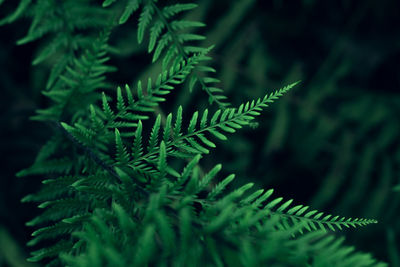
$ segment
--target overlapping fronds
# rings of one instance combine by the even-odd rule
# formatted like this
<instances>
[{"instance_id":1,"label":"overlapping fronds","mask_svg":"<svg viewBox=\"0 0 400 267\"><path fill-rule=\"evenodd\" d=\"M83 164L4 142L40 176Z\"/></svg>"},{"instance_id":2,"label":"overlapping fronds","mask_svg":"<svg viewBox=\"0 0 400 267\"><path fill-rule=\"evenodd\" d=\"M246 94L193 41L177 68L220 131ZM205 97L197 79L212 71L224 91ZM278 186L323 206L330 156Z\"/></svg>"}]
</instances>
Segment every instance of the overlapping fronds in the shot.
<instances>
[{"instance_id":1,"label":"overlapping fronds","mask_svg":"<svg viewBox=\"0 0 400 267\"><path fill-rule=\"evenodd\" d=\"M136 127L139 120L144 120L149 117L144 113L150 112L154 112L159 103L165 101L165 96L171 92L175 86L184 82L193 69L206 55L200 54L195 54L186 61L182 61L170 67L171 68L160 73L154 83L149 77L147 85L144 89L140 80L138 83L135 93L138 99L134 99L132 89L127 84L125 87L125 93L126 97L123 96L122 90L119 86L117 89L117 99L116 112L111 108L108 100L105 94L103 94L102 103L102 109L94 109L104 118L105 128Z\"/></svg>"},{"instance_id":2,"label":"overlapping fronds","mask_svg":"<svg viewBox=\"0 0 400 267\"><path fill-rule=\"evenodd\" d=\"M264 98L242 104L237 108L229 108L222 110L218 110L213 114L209 116L206 108L200 117L197 111L191 117L189 124L185 130L182 130L183 112L181 107L179 108L175 120L172 114L167 115L166 124L162 132L162 140L165 144L167 155L179 157L187 157L191 155L209 153L209 148L215 147L214 143L208 139L209 135L221 140L227 140L226 133L233 133L244 126L249 124L260 111L284 93L290 90L297 83L294 83L271 94L267 94ZM161 135L160 115L154 123L146 152L143 146L137 142L133 142L140 145L132 148L132 151L144 151L136 156L139 156L128 163L134 168L137 162L144 160L150 162L157 158L158 151L160 142L158 136ZM139 126L135 134L135 138L140 138L141 128Z\"/></svg>"},{"instance_id":3,"label":"overlapping fronds","mask_svg":"<svg viewBox=\"0 0 400 267\"><path fill-rule=\"evenodd\" d=\"M237 108L229 108L222 110L218 110L213 114L209 116L207 108L200 116L197 111L192 115L186 130L182 124L183 118L183 111L180 106L175 117L171 113L167 116L164 130L161 126L161 115L156 118L148 140L144 140L147 144L147 147L144 146L142 132L142 124L139 116L133 116L134 120L139 120L138 124L135 123L125 124L115 119L120 119L122 115L116 116L103 96L103 110L108 122L109 128L116 128L120 126L137 126L135 132L131 134L127 134L124 136L134 136L133 145L127 148L121 139L121 135L119 131L115 131L116 149L116 154L115 158L123 161L116 160L118 164L126 165L135 171L143 173L154 173L155 170L150 166L157 166L160 154L161 142L164 142L165 155L181 158L189 158L199 154L208 154L210 148L214 148L215 144L211 141L209 136L222 140L227 140L226 133L233 133L244 126L249 124L260 111L288 91L298 83L294 83L254 101L244 103ZM91 147L93 143L99 141L98 132L83 128L83 125L77 124L73 127L63 123L64 128L80 142L86 146ZM139 106L134 104L143 102L143 96L136 102L131 101L131 105L125 106L120 90L118 90L117 99L117 104L118 114L122 114L126 117L127 106L132 110ZM102 127L99 132L102 132L106 126L103 122ZM141 109L138 111L150 111L147 109ZM139 85L137 90L142 91ZM94 118L93 121L99 121ZM161 81L162 77L157 80Z\"/></svg>"},{"instance_id":4,"label":"overlapping fronds","mask_svg":"<svg viewBox=\"0 0 400 267\"><path fill-rule=\"evenodd\" d=\"M207 202L207 199L199 199L190 194L186 196L170 190L165 185L150 195L148 206L141 212L134 212L140 216L131 217L135 208L127 208L113 201L111 213L98 209L83 230L74 234L83 242L86 252L78 255L62 254L62 259L71 266L136 266L151 265L158 266L163 264L185 266L226 265L254 266L275 264L290 265L303 265L310 262L314 266L387 266L377 262L370 254L355 252L353 247L343 246L343 238L337 239L332 236L326 236L320 231L305 234L295 240L291 236L302 229L303 224L296 224L280 229L282 217L268 209L250 209L249 197L243 198L243 193L252 186L246 185L229 194L218 196L218 202ZM188 193L205 183L193 175L181 190ZM195 211L193 203L201 205L201 211ZM214 170L203 178L216 175ZM238 201L242 203L242 207L237 206Z\"/></svg>"},{"instance_id":5,"label":"overlapping fronds","mask_svg":"<svg viewBox=\"0 0 400 267\"><path fill-rule=\"evenodd\" d=\"M228 140L228 135L252 123L261 111L297 84L293 83L261 98L243 103L236 108L228 107L221 89L212 86L219 81L205 74L216 70L201 64L210 59L207 55L210 49L198 47L191 43L204 39L201 35L189 33L189 29L203 27L203 23L178 19L182 12L196 8L194 3L178 3L161 7L156 0L138 0L118 1L124 7L119 22L124 24L134 12L142 7L138 25L138 42L148 39L148 51L153 53L153 62L162 59L164 67L154 83L150 78L144 87L140 81L134 91L131 86L116 87L116 97L100 94L99 90L113 88L106 82L105 74L114 69L106 65L109 35L114 23L110 19L116 9L100 9L90 1L68 0L60 3L48 0L40 0L32 4L26 0L22 0L15 13L2 20L0 24L9 23L26 13L33 18L29 34L18 43L33 41L50 34L50 41L32 63L37 64L59 54L63 55L51 72L44 94L53 101L49 108L40 110L34 119L50 122L56 133L41 149L34 164L17 175L43 175L43 185L41 190L24 198L22 202L35 202L44 212L26 224L36 228L28 245L36 247L29 261L51 261L48 265L91 266L202 266L206 265L229 266L291 265L340 266L370 266L377 262L368 254L354 253L351 247L342 246L342 239L335 239L322 233L371 224L376 220L346 218L322 213L303 205L292 206L292 200L285 201L281 198L271 198L273 190L249 191L255 184L249 183L233 189L234 173L220 180L221 163L205 172L200 166L201 157L217 146L213 139ZM187 116L182 107L164 117L159 113L150 129L144 122L174 88L188 80L190 91L197 83L220 108L214 112L204 109ZM105 0L102 5L107 8L117 0Z\"/></svg>"},{"instance_id":6,"label":"overlapping fronds","mask_svg":"<svg viewBox=\"0 0 400 267\"><path fill-rule=\"evenodd\" d=\"M59 76L59 84L48 91L43 91L43 94L53 100L54 104L49 108L37 111L38 115L34 116L33 119L48 121L55 121L64 120L73 116L77 117L81 117L86 110L87 106L99 99L99 94L95 91L99 89L108 87L104 74L114 70L114 68L105 64L108 60L107 53L107 43L109 33L102 33L92 44L79 59L74 59L72 65L66 67L66 71Z\"/></svg>"},{"instance_id":7,"label":"overlapping fronds","mask_svg":"<svg viewBox=\"0 0 400 267\"><path fill-rule=\"evenodd\" d=\"M178 3L160 7L156 0L146 1L136 0L132 0L127 2L125 9L119 21L122 24L126 22L132 14L142 6L142 10L139 17L138 28L138 42L141 43L145 38L146 31L149 31L148 44L148 53L153 52L153 63L162 57L162 63L165 68L174 62L178 62L182 60L186 60L192 55L198 53L205 53L206 48L197 46L195 42L206 39L202 35L188 32L196 28L205 26L205 24L197 21L192 21L180 19L175 17L185 11L192 10L198 6L192 3ZM216 103L220 108L224 108L228 106L227 99L223 94L223 90L215 85L221 81L210 75L216 71L212 66L200 65L195 70L190 79L189 86L190 92L197 85L208 94L210 103ZM114 1L105 0L103 3L104 8L111 5ZM203 60L208 61L212 59L208 57Z\"/></svg>"},{"instance_id":8,"label":"overlapping fronds","mask_svg":"<svg viewBox=\"0 0 400 267\"><path fill-rule=\"evenodd\" d=\"M92 43L95 39L97 35L85 35L81 34L82 31L103 30L110 28L110 14L106 12L100 7L93 5L87 0L71 0L59 2L48 0L33 1L29 0L21 0L18 6L13 13L0 21L0 25L13 22L18 19L24 16L30 17L32 21L28 33L16 43L20 45L35 41L39 39L45 39L45 40L31 64L36 65L50 58L56 63L52 66L47 83L46 88L48 90L58 82L60 77L65 71L67 66L73 63L76 54L90 48Z\"/></svg>"},{"instance_id":9,"label":"overlapping fronds","mask_svg":"<svg viewBox=\"0 0 400 267\"><path fill-rule=\"evenodd\" d=\"M105 80L105 73L114 69L104 63L108 60L105 49L107 48L108 33L102 33L93 43L91 49L89 49L78 59L74 59L74 64L70 67L66 67L66 73L60 76L60 82L59 86L54 86L51 90L42 92L53 101L53 105L46 109L39 109L33 119L47 121L54 127L57 133L41 150L34 164L29 168L18 173L18 177L30 174L39 174L52 173L67 174L73 167L76 162L72 161L70 157L65 155L57 156L52 156L65 149L65 145L62 140L66 137L60 131L62 128L58 125L58 121L62 119L75 120L80 116L84 116L89 104L94 102L100 98L100 94L95 90L108 86Z\"/></svg>"}]
</instances>

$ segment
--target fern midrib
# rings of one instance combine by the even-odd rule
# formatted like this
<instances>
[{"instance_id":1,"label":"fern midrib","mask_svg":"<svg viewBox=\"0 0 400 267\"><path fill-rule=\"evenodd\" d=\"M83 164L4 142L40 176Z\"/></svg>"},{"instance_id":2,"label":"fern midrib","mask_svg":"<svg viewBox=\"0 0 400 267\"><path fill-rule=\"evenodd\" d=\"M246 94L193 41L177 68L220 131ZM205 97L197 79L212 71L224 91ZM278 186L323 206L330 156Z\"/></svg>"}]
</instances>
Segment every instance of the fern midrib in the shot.
<instances>
[{"instance_id":1,"label":"fern midrib","mask_svg":"<svg viewBox=\"0 0 400 267\"><path fill-rule=\"evenodd\" d=\"M275 211L272 209L268 209L270 214L279 216L277 217L295 218L300 221L305 221L312 222L316 224L333 224L337 226L335 227L339 227L337 225L348 227L349 225L354 227L358 226L362 226L364 224L370 224L375 223L375 220L359 221L349 220L351 221L338 221L339 217L336 221L331 221L328 219L316 219L311 217L307 217L299 215L293 214L289 214L282 212ZM193 202L197 202L204 206L213 206L219 201L210 201L206 199L193 199ZM172 196L171 196L167 196L170 198L176 200L180 199ZM266 210L265 209L265 208L262 209L258 211ZM308 222L307 225L311 225Z\"/></svg>"},{"instance_id":2,"label":"fern midrib","mask_svg":"<svg viewBox=\"0 0 400 267\"><path fill-rule=\"evenodd\" d=\"M160 83L160 85L152 89L152 90L151 94L148 94L147 90L146 93L143 98L140 99L131 105L131 109L136 111L140 111L140 108L137 107L139 106L143 103L150 100L153 96L159 94L157 93L163 89L160 88L164 85L168 85L171 81L175 79L176 76L184 74L187 68L191 68L189 67L193 65L189 65L190 61L186 59L185 58L186 65L182 67L179 71L175 73L166 80L164 82ZM173 90L164 89L169 93Z\"/></svg>"},{"instance_id":3,"label":"fern midrib","mask_svg":"<svg viewBox=\"0 0 400 267\"><path fill-rule=\"evenodd\" d=\"M375 222L374 220L362 221L356 221L352 220L347 222L348 221L331 221L328 219L316 219L311 217L307 217L299 215L293 214L289 214L281 212L273 211L271 209L271 213L276 214L282 217L293 218L295 218L301 221L307 220L312 222L315 223L336 224L335 225L347 226L347 224L351 225L354 224L360 226L363 224L370 224Z\"/></svg>"},{"instance_id":4,"label":"fern midrib","mask_svg":"<svg viewBox=\"0 0 400 267\"><path fill-rule=\"evenodd\" d=\"M188 138L193 137L195 137L200 134L208 131L219 126L227 123L232 122L246 115L260 106L260 105L265 104L265 101L263 101L251 108L247 111L240 114L239 115L237 114L231 118L222 122L216 123L218 124L211 125L188 134L182 135L177 138L169 143L166 144L166 148L167 150L172 147L174 146L179 147L179 142L183 141ZM153 152L149 152L144 155L133 160L130 164L134 165L133 164L142 160L147 160L152 156L156 155L158 152L158 147L155 147Z\"/></svg>"},{"instance_id":5,"label":"fern midrib","mask_svg":"<svg viewBox=\"0 0 400 267\"><path fill-rule=\"evenodd\" d=\"M185 53L183 48L176 35L174 30L171 27L168 21L162 13L162 12L158 7L153 1L150 1L152 6L156 11L157 14L160 19L165 25L167 30L170 34L174 43L176 46L179 52L184 59L187 60L187 54ZM195 69L193 75L197 78L200 83L202 88L213 100L221 109L225 108L226 104L223 103L216 98L209 90L202 77L198 74L196 70Z\"/></svg>"}]
</instances>

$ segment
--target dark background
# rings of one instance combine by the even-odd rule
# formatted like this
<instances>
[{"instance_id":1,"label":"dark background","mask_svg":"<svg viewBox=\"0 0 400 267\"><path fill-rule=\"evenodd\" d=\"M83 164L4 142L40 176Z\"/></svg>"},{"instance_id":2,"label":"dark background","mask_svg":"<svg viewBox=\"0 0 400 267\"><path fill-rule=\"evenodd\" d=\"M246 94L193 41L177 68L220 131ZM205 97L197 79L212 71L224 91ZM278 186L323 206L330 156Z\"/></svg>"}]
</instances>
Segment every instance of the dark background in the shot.
<instances>
[{"instance_id":1,"label":"dark background","mask_svg":"<svg viewBox=\"0 0 400 267\"><path fill-rule=\"evenodd\" d=\"M203 160L203 168L208 169L221 161L226 173L237 173L236 184L254 181L259 188L276 188L276 194L323 211L348 217L364 217L377 219L379 224L340 233L347 236L347 243L374 254L378 258L399 267L400 217L400 193L393 190L400 180L400 2L393 0L284 1L226 0L222 1L200 0L198 9L186 16L205 22L208 26L201 32L208 37L203 45L216 44L212 56L224 89L233 105L262 96L291 82L302 81L293 91L270 107L258 120L259 126L255 129L248 128L230 137L229 142L221 142L217 150ZM28 253L25 244L32 230L23 225L38 212L34 206L19 203L23 196L36 190L40 184L40 177L15 178L15 173L31 164L38 150L51 133L45 125L29 120L35 109L48 105L47 100L39 94L47 78L50 62L33 67L30 63L41 41L22 46L15 45L16 40L24 36L29 26L30 20L22 19L16 23L0 27L0 119L1 131L0 154L2 165L0 181L0 266L31 266L22 260ZM109 78L119 84L128 83L144 78L141 73L157 72L146 67L151 61L143 46L137 46L133 19L114 33L110 42L122 52L112 56L112 62L120 71ZM205 107L207 98L199 89L190 95L183 87L162 108L166 112L173 111L179 102L188 111ZM3 18L16 4L6 2L0 8L0 14Z\"/></svg>"}]
</instances>

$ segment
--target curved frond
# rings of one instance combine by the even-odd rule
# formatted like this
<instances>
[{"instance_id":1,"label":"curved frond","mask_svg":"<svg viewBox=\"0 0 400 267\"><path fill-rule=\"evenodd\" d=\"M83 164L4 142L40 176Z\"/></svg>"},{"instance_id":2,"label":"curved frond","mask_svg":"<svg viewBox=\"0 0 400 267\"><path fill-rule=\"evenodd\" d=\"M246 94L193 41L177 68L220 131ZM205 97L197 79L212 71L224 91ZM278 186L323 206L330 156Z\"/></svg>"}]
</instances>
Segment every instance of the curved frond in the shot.
<instances>
[{"instance_id":1,"label":"curved frond","mask_svg":"<svg viewBox=\"0 0 400 267\"><path fill-rule=\"evenodd\" d=\"M194 54L201 53L205 53L209 49L193 45L196 41L205 40L204 36L197 34L188 32L188 31L206 25L200 22L177 19L173 18L185 11L193 10L198 5L191 3L180 3L159 7L157 1L151 0L142 2L143 7L139 17L138 30L138 42L141 43L144 39L147 28L149 33L148 53L153 52L153 63L162 57L163 67L166 68L172 63L187 60ZM214 84L221 82L217 79L211 76L211 73L216 72L214 68L207 66L198 66L192 75L189 85L190 92L197 85L208 94L210 103L215 103L221 108L225 108L230 105L226 101L227 97L223 95L223 90ZM123 14L120 19L120 23L125 23L130 15L139 8L142 1L134 0L128 3ZM203 58L202 62L209 61L211 57ZM105 5L112 4L108 1L104 1Z\"/></svg>"}]
</instances>

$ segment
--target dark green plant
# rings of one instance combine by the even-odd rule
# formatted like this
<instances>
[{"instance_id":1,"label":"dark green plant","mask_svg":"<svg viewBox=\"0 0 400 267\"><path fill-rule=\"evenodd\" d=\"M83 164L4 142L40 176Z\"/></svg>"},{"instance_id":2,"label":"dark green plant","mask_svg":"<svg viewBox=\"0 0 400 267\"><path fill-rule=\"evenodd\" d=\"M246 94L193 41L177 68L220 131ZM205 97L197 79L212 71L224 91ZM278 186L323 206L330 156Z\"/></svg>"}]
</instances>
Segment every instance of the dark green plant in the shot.
<instances>
[{"instance_id":1,"label":"dark green plant","mask_svg":"<svg viewBox=\"0 0 400 267\"><path fill-rule=\"evenodd\" d=\"M370 254L355 252L354 248L343 245L343 239L332 235L332 231L375 223L375 220L347 218L326 214L302 205L292 206L292 200L285 201L281 198L270 199L274 190L248 192L254 184L248 183L232 190L227 190L234 177L233 173L222 180L217 177L222 167L218 164L206 173L200 165L201 158L217 145L213 139L228 140L227 135L253 123L254 118L265 108L297 84L293 83L274 92L232 108L225 100L222 90L214 85L220 81L208 74L216 71L207 64L211 59L208 55L212 47L199 47L196 42L205 39L202 35L190 32L204 23L181 19L182 12L196 8L196 4L180 3L166 4L151 0L104 1L103 8L92 1L71 0L63 1L40 0L33 3L23 0L15 12L0 22L9 24L22 15L32 16L32 23L27 36L20 40L20 45L46 36L48 40L34 59L33 64L54 60L44 94L53 101L49 107L39 111L33 118L48 123L54 132L52 138L44 145L32 166L18 173L18 176L37 175L44 177L41 191L27 196L22 200L37 202L45 211L27 224L37 228L29 245L36 248L29 261L43 261L48 265L91 266L143 266L147 265L200 266L206 265L253 266L265 265L270 266L378 266L385 265L374 260ZM161 62L161 69L154 82L150 77L144 85L117 87L115 96L113 85L106 81L106 74L116 69L105 64L109 59L107 55L116 51L109 44L110 36L120 25L131 21L129 17L140 8L137 36L139 43L148 40L148 52L153 54L153 63ZM178 89L189 95L198 85L209 98L210 107L188 114L180 105L175 112L165 115L158 104L166 100L166 95ZM154 112L156 118L152 125L146 122Z\"/></svg>"}]
</instances>

